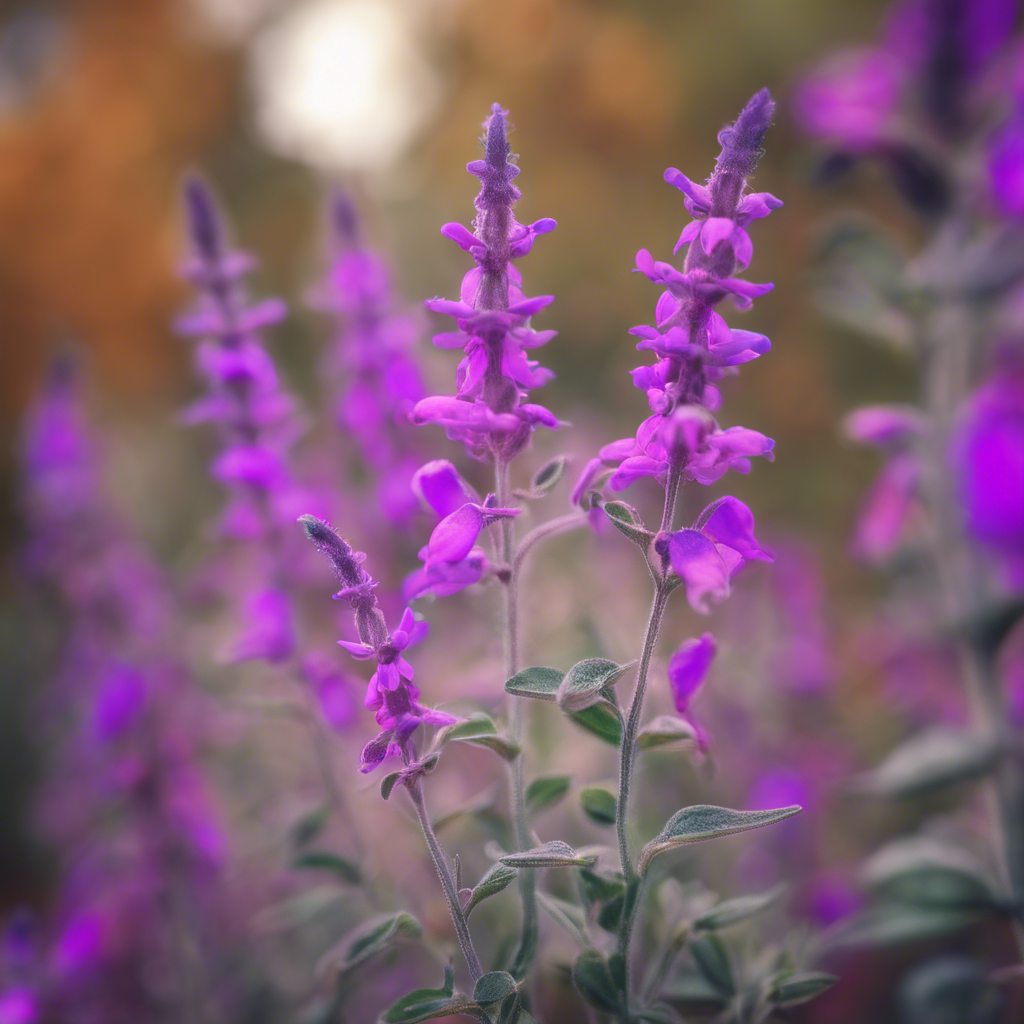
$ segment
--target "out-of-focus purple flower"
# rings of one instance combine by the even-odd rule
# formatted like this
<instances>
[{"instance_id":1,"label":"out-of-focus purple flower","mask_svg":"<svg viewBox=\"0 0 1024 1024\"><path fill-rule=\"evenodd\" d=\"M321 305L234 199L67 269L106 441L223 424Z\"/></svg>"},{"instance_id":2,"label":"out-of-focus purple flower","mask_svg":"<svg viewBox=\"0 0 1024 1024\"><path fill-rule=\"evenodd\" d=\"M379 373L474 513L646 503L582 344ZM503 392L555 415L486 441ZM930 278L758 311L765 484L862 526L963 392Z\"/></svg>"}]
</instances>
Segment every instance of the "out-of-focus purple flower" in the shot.
<instances>
[{"instance_id":1,"label":"out-of-focus purple flower","mask_svg":"<svg viewBox=\"0 0 1024 1024\"><path fill-rule=\"evenodd\" d=\"M915 508L920 475L919 463L912 446L928 431L927 419L912 406L890 405L861 408L850 414L844 423L844 431L851 439L881 448L888 456L887 462L871 487L859 514L851 545L854 555L871 562L882 562L889 558L897 548Z\"/></svg>"},{"instance_id":2,"label":"out-of-focus purple flower","mask_svg":"<svg viewBox=\"0 0 1024 1024\"><path fill-rule=\"evenodd\" d=\"M338 731L345 731L355 724L357 703L353 693L353 682L341 672L329 658L318 651L305 657L302 663L303 676L313 688L322 714L331 727Z\"/></svg>"},{"instance_id":3,"label":"out-of-focus purple flower","mask_svg":"<svg viewBox=\"0 0 1024 1024\"><path fill-rule=\"evenodd\" d=\"M138 670L126 665L114 665L97 693L93 709L93 722L95 733L102 743L115 740L132 727L145 706L147 690L145 677Z\"/></svg>"},{"instance_id":4,"label":"out-of-focus purple flower","mask_svg":"<svg viewBox=\"0 0 1024 1024\"><path fill-rule=\"evenodd\" d=\"M958 479L967 528L974 537L998 554L1013 585L1024 585L1024 357L1018 351L1006 351L994 376L976 391L964 410L953 445L952 459Z\"/></svg>"},{"instance_id":5,"label":"out-of-focus purple flower","mask_svg":"<svg viewBox=\"0 0 1024 1024\"><path fill-rule=\"evenodd\" d=\"M773 561L775 555L761 547L754 534L754 518L749 508L736 498L730 496L718 500L705 508L691 528L659 535L655 541L655 548L684 582L689 603L694 610L703 615L710 614L710 602L722 602L730 595L730 578L749 561Z\"/></svg>"},{"instance_id":6,"label":"out-of-focus purple flower","mask_svg":"<svg viewBox=\"0 0 1024 1024\"><path fill-rule=\"evenodd\" d=\"M420 690L412 683L414 668L403 656L403 651L423 640L429 631L429 623L416 619L411 609L406 609L395 631L389 631L374 592L377 584L362 567L365 556L355 551L325 522L308 515L299 519L310 541L328 558L334 572L343 585L334 598L348 601L352 607L359 641L338 641L356 660L376 660L376 669L369 680L365 702L367 707L376 709L376 719L383 731L362 750L359 771L370 772L390 754L400 754L408 761L412 756L409 739L420 724L445 725L458 721L457 717L419 704Z\"/></svg>"},{"instance_id":7,"label":"out-of-focus purple flower","mask_svg":"<svg viewBox=\"0 0 1024 1024\"><path fill-rule=\"evenodd\" d=\"M333 258L327 278L314 292L313 304L338 319L336 341L327 366L328 375L337 382L336 413L338 425L357 441L365 465L377 481L378 504L391 524L406 526L416 513L416 503L408 483L418 458L409 413L425 392L420 369L410 353L420 331L417 319L397 307L386 263L364 243L357 212L350 198L339 191L332 202Z\"/></svg>"},{"instance_id":8,"label":"out-of-focus purple flower","mask_svg":"<svg viewBox=\"0 0 1024 1024\"><path fill-rule=\"evenodd\" d=\"M1008 120L993 134L988 146L987 167L993 201L1002 214L1015 218L1024 218L1024 99L1020 99Z\"/></svg>"},{"instance_id":9,"label":"out-of-focus purple flower","mask_svg":"<svg viewBox=\"0 0 1024 1024\"><path fill-rule=\"evenodd\" d=\"M665 172L665 180L682 191L687 211L696 219L683 230L676 247L689 246L682 270L654 259L645 249L636 254L637 270L666 288L656 306L655 327L637 326L630 332L642 338L636 348L655 352L658 362L633 371L634 385L645 392L653 415L642 423L636 435L605 446L598 455L604 465L617 468L608 485L619 492L642 476L653 476L665 485L674 469L682 478L709 485L731 469L748 472L752 455L771 457L773 442L762 434L736 426L723 431L710 414L720 405L721 395L713 383L770 349L770 341L761 334L730 328L715 307L730 295L738 307L749 308L753 299L772 290L772 284L754 284L733 276L748 265L753 251L746 225L783 205L770 193L744 193L761 151L761 145L775 109L767 89L752 98L734 123L719 134L722 147L715 170L705 186L692 181L674 167ZM599 469L591 462L574 493L577 501Z\"/></svg>"},{"instance_id":10,"label":"out-of-focus purple flower","mask_svg":"<svg viewBox=\"0 0 1024 1024\"><path fill-rule=\"evenodd\" d=\"M255 592L246 599L243 611L245 625L241 636L236 640L231 652L231 661L260 659L275 663L287 660L295 652L296 640L292 618L291 602L287 593L274 587Z\"/></svg>"},{"instance_id":11,"label":"out-of-focus purple flower","mask_svg":"<svg viewBox=\"0 0 1024 1024\"><path fill-rule=\"evenodd\" d=\"M555 222L548 217L526 226L517 222L512 209L521 194L513 182L520 172L507 139L508 113L495 103L484 125L484 159L472 161L466 169L480 179L481 189L475 201L477 212L472 231L457 223L444 224L441 232L471 255L478 265L464 276L459 301L436 298L425 303L430 310L454 317L459 331L438 333L433 339L438 348L463 348L465 354L457 370L457 395L429 397L417 403L411 417L416 424L434 422L444 426L449 437L462 441L474 457L508 461L522 450L539 424L555 429L559 422L545 407L523 401L527 391L542 385L555 376L525 354L551 340L555 331L534 331L529 324L533 315L554 301L551 296L528 298L521 291L522 277L511 261L528 253L536 236L554 230Z\"/></svg>"},{"instance_id":12,"label":"out-of-focus purple flower","mask_svg":"<svg viewBox=\"0 0 1024 1024\"><path fill-rule=\"evenodd\" d=\"M41 1009L38 998L29 987L19 986L0 993L0 1024L35 1024L41 1017Z\"/></svg>"}]
</instances>

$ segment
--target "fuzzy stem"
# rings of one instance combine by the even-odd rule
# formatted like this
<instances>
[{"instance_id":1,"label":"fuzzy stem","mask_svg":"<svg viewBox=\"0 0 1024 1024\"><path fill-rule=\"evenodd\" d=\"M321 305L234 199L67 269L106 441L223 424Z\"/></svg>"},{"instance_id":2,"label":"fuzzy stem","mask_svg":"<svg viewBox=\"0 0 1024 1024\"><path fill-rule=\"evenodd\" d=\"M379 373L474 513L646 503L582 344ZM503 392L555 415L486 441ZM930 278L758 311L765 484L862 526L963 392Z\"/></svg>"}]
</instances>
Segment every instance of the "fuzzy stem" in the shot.
<instances>
[{"instance_id":1,"label":"fuzzy stem","mask_svg":"<svg viewBox=\"0 0 1024 1024\"><path fill-rule=\"evenodd\" d=\"M619 926L617 950L623 961L624 982L625 1018L630 1018L630 946L636 914L640 901L640 883L629 850L628 819L630 789L637 756L637 737L641 722L649 670L669 596L666 585L667 569L663 567L654 577L655 584L651 610L646 628L638 670L636 686L623 730L620 748L619 783L616 807L616 824L619 852L626 883L626 898ZM672 529L681 478L680 465L673 465L670 470L661 525L662 532Z\"/></svg>"},{"instance_id":2,"label":"fuzzy stem","mask_svg":"<svg viewBox=\"0 0 1024 1024\"><path fill-rule=\"evenodd\" d=\"M426 841L430 855L442 886L459 943L474 983L483 975L483 968L474 947L466 918L459 901L457 889L447 856L441 847L431 824L424 802L421 779L415 778L407 787Z\"/></svg>"},{"instance_id":3,"label":"fuzzy stem","mask_svg":"<svg viewBox=\"0 0 1024 1024\"><path fill-rule=\"evenodd\" d=\"M505 587L503 627L505 667L505 679L511 678L518 670L518 570L521 563L516 551L513 518L503 518L501 522L502 558L509 574ZM510 738L521 750L509 765L512 821L516 851L530 849L531 835L526 813L524 760L522 752L522 699L512 695L509 710ZM518 878L523 910L520 939L513 969L515 974L525 971L535 951L539 931L536 892L536 873L531 869L521 869ZM495 465L495 490L498 507L505 507L510 495L508 461L497 459Z\"/></svg>"}]
</instances>

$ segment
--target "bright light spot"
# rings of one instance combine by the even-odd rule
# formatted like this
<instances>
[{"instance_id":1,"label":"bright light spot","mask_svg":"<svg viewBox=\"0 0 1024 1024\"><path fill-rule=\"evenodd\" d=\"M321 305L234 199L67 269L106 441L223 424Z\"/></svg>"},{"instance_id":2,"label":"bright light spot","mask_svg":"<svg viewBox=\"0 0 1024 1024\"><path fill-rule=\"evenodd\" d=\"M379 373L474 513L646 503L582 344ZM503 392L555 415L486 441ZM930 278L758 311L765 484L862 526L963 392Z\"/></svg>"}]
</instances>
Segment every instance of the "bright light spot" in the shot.
<instances>
[{"instance_id":1,"label":"bright light spot","mask_svg":"<svg viewBox=\"0 0 1024 1024\"><path fill-rule=\"evenodd\" d=\"M410 27L387 0L310 0L260 35L255 41L252 58L253 81L257 93L259 126L271 145L281 152L328 169L377 169L398 158L437 102L438 82L418 49Z\"/></svg>"}]
</instances>

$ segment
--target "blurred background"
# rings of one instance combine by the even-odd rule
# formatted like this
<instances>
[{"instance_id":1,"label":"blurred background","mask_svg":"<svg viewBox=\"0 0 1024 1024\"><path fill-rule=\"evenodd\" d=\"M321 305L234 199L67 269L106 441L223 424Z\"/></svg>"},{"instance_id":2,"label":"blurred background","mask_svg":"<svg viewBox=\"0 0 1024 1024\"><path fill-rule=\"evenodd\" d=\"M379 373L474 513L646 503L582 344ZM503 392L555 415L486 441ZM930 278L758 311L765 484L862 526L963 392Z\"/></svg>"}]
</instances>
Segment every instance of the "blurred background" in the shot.
<instances>
[{"instance_id":1,"label":"blurred background","mask_svg":"<svg viewBox=\"0 0 1024 1024\"><path fill-rule=\"evenodd\" d=\"M367 213L369 236L394 266L398 289L409 304L456 292L467 258L437 231L446 220L470 221L477 182L464 171L492 101L510 109L521 170L520 220L554 217L560 226L521 263L530 294L555 294L542 326L560 332L542 356L558 375L540 399L575 428L540 441L533 461L566 449L587 458L596 446L632 432L647 407L627 375L638 362L627 328L651 321L657 291L631 268L638 248L666 260L687 217L679 194L661 180L668 165L702 180L714 165L716 133L762 85L774 92L780 106L754 186L785 199L785 209L757 226L749 278L777 286L741 324L771 336L773 352L727 383L723 424L743 423L776 439L777 460L730 484L755 510L767 538L794 553L773 580L756 570L724 615L775 639L767 654L780 678L805 660L786 661L785 629L764 618L771 587L810 609L830 654L817 683L829 688L829 711L812 704L793 728L812 739L826 718L849 747L849 764L874 761L898 733L887 722L891 678L865 650L863 616L880 584L846 554L852 521L878 459L841 441L837 425L846 410L865 401L899 400L911 395L914 368L902 357L825 324L814 309L808 285L818 238L839 209L865 206L910 243L917 228L867 171L839 189L814 186L814 157L793 121L788 99L798 76L830 50L873 37L884 6L873 0L838 5L816 0L646 0L134 0L2 0L0 14L0 421L2 435L2 542L9 567L0 590L0 656L8 679L0 689L0 915L18 902L44 903L49 876L27 806L46 751L32 746L28 709L41 679L38 636L24 634L15 555L24 529L17 515L15 450L19 421L55 351L81 351L93 419L110 437L110 471L118 500L165 565L188 565L193 539L221 501L203 468L204 444L175 424L174 415L195 393L188 351L169 326L186 299L176 271L183 251L179 191L185 172L199 168L222 198L239 243L260 256L254 290L286 297L294 314L270 335L270 348L294 390L311 397L327 334L306 299L325 262L325 200L331 185L343 182ZM584 639L560 640L557 576L545 574L534 600L554 609L550 622L527 612L538 664L585 646ZM823 840L836 864L852 863L892 822L841 823L837 813ZM439 391L448 391L454 360L430 348L426 320L419 354ZM605 622L612 638L640 624L644 600L637 576L639 601L626 624ZM756 658L735 643L730 665ZM785 788L786 754L775 750L781 773L774 783ZM632 501L645 507L655 494L640 487ZM437 433L438 457L458 451ZM727 739L715 759L729 762Z\"/></svg>"}]
</instances>

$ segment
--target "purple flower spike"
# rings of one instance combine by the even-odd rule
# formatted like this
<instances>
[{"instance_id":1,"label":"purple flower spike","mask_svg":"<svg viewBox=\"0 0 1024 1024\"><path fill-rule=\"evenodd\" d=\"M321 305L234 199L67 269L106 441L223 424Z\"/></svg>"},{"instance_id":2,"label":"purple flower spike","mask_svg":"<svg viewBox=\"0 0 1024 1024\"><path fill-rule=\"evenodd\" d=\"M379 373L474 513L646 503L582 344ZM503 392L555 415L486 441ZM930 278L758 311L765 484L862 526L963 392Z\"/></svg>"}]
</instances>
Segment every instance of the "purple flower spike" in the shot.
<instances>
[{"instance_id":1,"label":"purple flower spike","mask_svg":"<svg viewBox=\"0 0 1024 1024\"><path fill-rule=\"evenodd\" d=\"M731 328L715 307L730 296L738 308L749 308L753 299L772 291L772 284L754 284L733 276L750 264L753 248L746 226L783 205L769 193L743 193L760 156L762 143L775 109L767 89L752 98L733 125L719 133L722 149L714 172L705 185L696 183L674 167L665 171L665 180L683 193L685 208L696 219L683 230L675 250L688 246L682 270L656 259L645 249L636 254L637 271L665 288L655 310L655 326L640 325L630 331L641 339L636 349L655 353L658 362L633 371L634 385L645 392L653 415L642 423L634 439L620 440L600 450L601 462L616 469L608 484L613 491L621 491L642 476L653 476L666 486L674 469L682 479L711 484L731 469L747 473L753 454L772 458L772 440L738 426L722 431L712 417L722 397L714 383L770 350L770 340L761 334ZM698 409L707 426L685 442L680 430L683 421L695 418ZM588 467L590 478L597 476L596 467Z\"/></svg>"},{"instance_id":2,"label":"purple flower spike","mask_svg":"<svg viewBox=\"0 0 1024 1024\"><path fill-rule=\"evenodd\" d=\"M667 559L675 573L685 584L688 602L701 615L710 615L710 605L725 600L730 594L730 579L749 561L774 561L774 555L759 544L753 534L754 520L750 508L732 496L718 500L705 508L691 528L659 535L655 542L656 549L663 559Z\"/></svg>"},{"instance_id":3,"label":"purple flower spike","mask_svg":"<svg viewBox=\"0 0 1024 1024\"><path fill-rule=\"evenodd\" d=\"M517 222L512 210L521 193L513 182L520 172L507 139L508 114L496 103L484 125L484 158L469 163L466 169L480 179L481 189L475 201L477 213L472 231L456 223L445 224L441 233L472 255L478 265L464 276L459 302L436 298L425 303L430 310L454 317L459 331L439 333L433 340L440 348L464 348L464 356L457 370L457 394L452 398L436 396L419 401L411 413L414 424L433 422L444 426L449 437L461 441L475 458L508 461L524 448L537 426L558 427L558 420L542 406L522 402L529 390L543 385L555 375L525 354L543 345L556 335L554 331L533 331L529 319L552 301L552 296L528 298L521 292L522 277L511 261L528 253L536 236L553 230L556 222L547 218L526 226Z\"/></svg>"},{"instance_id":4,"label":"purple flower spike","mask_svg":"<svg viewBox=\"0 0 1024 1024\"><path fill-rule=\"evenodd\" d=\"M418 704L420 692L412 682L415 673L412 665L403 657L403 652L423 640L429 632L428 622L417 620L411 609L406 609L397 628L389 631L374 592L377 584L362 567L364 557L355 551L326 523L309 514L299 519L307 536L328 560L344 587L335 597L349 601L352 606L359 642L338 641L357 660L375 660L376 668L368 683L365 705L376 710L376 719L383 731L363 749L360 760L360 772L370 772L389 755L399 753L408 761L413 755L410 738L420 724L446 725L458 721L456 717ZM322 666L313 665L312 675L323 699L324 670Z\"/></svg>"}]
</instances>

